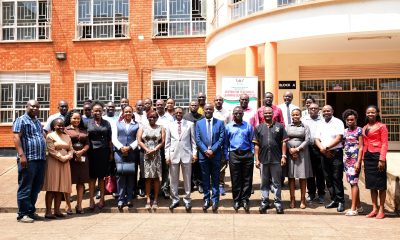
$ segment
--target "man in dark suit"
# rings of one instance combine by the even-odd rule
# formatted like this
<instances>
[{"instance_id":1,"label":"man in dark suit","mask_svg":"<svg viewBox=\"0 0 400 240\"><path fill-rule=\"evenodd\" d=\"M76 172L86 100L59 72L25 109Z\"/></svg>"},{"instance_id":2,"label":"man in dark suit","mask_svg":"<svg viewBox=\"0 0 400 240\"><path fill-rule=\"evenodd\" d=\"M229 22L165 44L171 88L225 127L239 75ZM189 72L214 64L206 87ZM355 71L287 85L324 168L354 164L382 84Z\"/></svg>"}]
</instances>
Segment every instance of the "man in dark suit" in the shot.
<instances>
[{"instance_id":1,"label":"man in dark suit","mask_svg":"<svg viewBox=\"0 0 400 240\"><path fill-rule=\"evenodd\" d=\"M204 194L204 201L203 210L207 210L210 205L210 178L211 176L212 192L212 211L217 211L219 204L219 175L221 159L223 153L222 148L224 141L224 137L225 131L224 122L213 117L214 107L212 104L206 104L204 108L205 118L197 121L195 135L196 133L196 143L198 147L199 155L199 160L201 168Z\"/></svg>"}]
</instances>

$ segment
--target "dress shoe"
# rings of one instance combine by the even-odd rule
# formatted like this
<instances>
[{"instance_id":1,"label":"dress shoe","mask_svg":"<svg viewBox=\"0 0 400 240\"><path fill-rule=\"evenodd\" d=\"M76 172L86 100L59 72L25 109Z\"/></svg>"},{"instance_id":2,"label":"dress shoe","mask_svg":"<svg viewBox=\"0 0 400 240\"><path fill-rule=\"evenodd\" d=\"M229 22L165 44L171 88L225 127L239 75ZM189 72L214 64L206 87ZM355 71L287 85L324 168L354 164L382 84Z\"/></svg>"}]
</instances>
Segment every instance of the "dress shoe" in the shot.
<instances>
[{"instance_id":1,"label":"dress shoe","mask_svg":"<svg viewBox=\"0 0 400 240\"><path fill-rule=\"evenodd\" d=\"M145 195L145 193L143 189L139 189L138 193L140 197L144 197Z\"/></svg>"},{"instance_id":2,"label":"dress shoe","mask_svg":"<svg viewBox=\"0 0 400 240\"><path fill-rule=\"evenodd\" d=\"M100 199L101 195L101 194L100 190L98 190L97 189L96 194L95 198L97 199Z\"/></svg>"},{"instance_id":3,"label":"dress shoe","mask_svg":"<svg viewBox=\"0 0 400 240\"><path fill-rule=\"evenodd\" d=\"M200 185L198 185L198 192L201 194L205 193L204 192L203 187Z\"/></svg>"},{"instance_id":4,"label":"dress shoe","mask_svg":"<svg viewBox=\"0 0 400 240\"><path fill-rule=\"evenodd\" d=\"M325 201L324 196L325 195L320 195L318 198L319 205L320 204L324 204Z\"/></svg>"},{"instance_id":5,"label":"dress shoe","mask_svg":"<svg viewBox=\"0 0 400 240\"><path fill-rule=\"evenodd\" d=\"M329 209L330 208L337 208L338 207L338 203L334 201L331 202L327 205L325 205L325 208Z\"/></svg>"},{"instance_id":6,"label":"dress shoe","mask_svg":"<svg viewBox=\"0 0 400 240\"><path fill-rule=\"evenodd\" d=\"M118 193L112 193L112 196L115 198L113 199L118 199L119 195Z\"/></svg>"},{"instance_id":7,"label":"dress shoe","mask_svg":"<svg viewBox=\"0 0 400 240\"><path fill-rule=\"evenodd\" d=\"M119 210L122 210L123 208L124 203L121 201L119 201L117 206Z\"/></svg>"},{"instance_id":8,"label":"dress shoe","mask_svg":"<svg viewBox=\"0 0 400 240\"><path fill-rule=\"evenodd\" d=\"M179 202L174 202L169 206L169 210L170 208L171 210L179 206Z\"/></svg>"},{"instance_id":9,"label":"dress shoe","mask_svg":"<svg viewBox=\"0 0 400 240\"><path fill-rule=\"evenodd\" d=\"M132 202L128 202L127 204L128 208L133 208L133 203Z\"/></svg>"},{"instance_id":10,"label":"dress shoe","mask_svg":"<svg viewBox=\"0 0 400 240\"><path fill-rule=\"evenodd\" d=\"M225 190L223 185L220 185L219 189L221 197L222 196L226 195L225 194Z\"/></svg>"},{"instance_id":11,"label":"dress shoe","mask_svg":"<svg viewBox=\"0 0 400 240\"><path fill-rule=\"evenodd\" d=\"M315 195L309 194L306 199L307 202L311 202L315 199Z\"/></svg>"},{"instance_id":12,"label":"dress shoe","mask_svg":"<svg viewBox=\"0 0 400 240\"><path fill-rule=\"evenodd\" d=\"M384 212L380 212L376 215L376 219L381 219L385 218L385 213Z\"/></svg>"},{"instance_id":13,"label":"dress shoe","mask_svg":"<svg viewBox=\"0 0 400 240\"><path fill-rule=\"evenodd\" d=\"M191 203L185 203L185 210L187 211L191 211L192 206Z\"/></svg>"},{"instance_id":14,"label":"dress shoe","mask_svg":"<svg viewBox=\"0 0 400 240\"><path fill-rule=\"evenodd\" d=\"M216 202L212 204L212 211L215 212L218 210L219 204L220 203Z\"/></svg>"},{"instance_id":15,"label":"dress shoe","mask_svg":"<svg viewBox=\"0 0 400 240\"><path fill-rule=\"evenodd\" d=\"M163 195L164 199L170 199L170 195L168 190L164 189L166 190L161 191L163 192Z\"/></svg>"},{"instance_id":16,"label":"dress shoe","mask_svg":"<svg viewBox=\"0 0 400 240\"><path fill-rule=\"evenodd\" d=\"M276 213L279 214L284 214L284 210L283 210L282 206L278 205L277 207L276 205Z\"/></svg>"},{"instance_id":17,"label":"dress shoe","mask_svg":"<svg viewBox=\"0 0 400 240\"><path fill-rule=\"evenodd\" d=\"M266 211L269 207L269 203L264 203L262 202L259 208L259 212L262 213L266 213Z\"/></svg>"},{"instance_id":18,"label":"dress shoe","mask_svg":"<svg viewBox=\"0 0 400 240\"><path fill-rule=\"evenodd\" d=\"M207 200L205 202L204 200L203 210L207 210L210 206L210 202L211 201Z\"/></svg>"},{"instance_id":19,"label":"dress shoe","mask_svg":"<svg viewBox=\"0 0 400 240\"><path fill-rule=\"evenodd\" d=\"M345 209L344 203L338 203L337 212L343 212Z\"/></svg>"},{"instance_id":20,"label":"dress shoe","mask_svg":"<svg viewBox=\"0 0 400 240\"><path fill-rule=\"evenodd\" d=\"M233 207L236 211L239 209L240 209L240 203L238 202L234 202Z\"/></svg>"},{"instance_id":21,"label":"dress shoe","mask_svg":"<svg viewBox=\"0 0 400 240\"><path fill-rule=\"evenodd\" d=\"M250 209L250 204L248 200L247 201L243 201L243 207L246 212L248 212Z\"/></svg>"}]
</instances>

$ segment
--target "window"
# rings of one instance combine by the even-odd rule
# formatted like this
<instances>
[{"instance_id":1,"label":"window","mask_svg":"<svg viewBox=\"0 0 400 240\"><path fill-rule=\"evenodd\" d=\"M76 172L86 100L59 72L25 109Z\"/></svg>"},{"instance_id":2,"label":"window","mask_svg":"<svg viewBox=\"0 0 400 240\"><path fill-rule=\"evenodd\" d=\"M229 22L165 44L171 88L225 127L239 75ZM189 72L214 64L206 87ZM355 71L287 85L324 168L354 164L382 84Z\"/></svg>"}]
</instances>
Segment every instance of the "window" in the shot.
<instances>
[{"instance_id":1,"label":"window","mask_svg":"<svg viewBox=\"0 0 400 240\"><path fill-rule=\"evenodd\" d=\"M129 0L77 0L77 22L76 39L91 39L114 38L129 38Z\"/></svg>"},{"instance_id":2,"label":"window","mask_svg":"<svg viewBox=\"0 0 400 240\"><path fill-rule=\"evenodd\" d=\"M202 35L206 35L206 0L153 0L154 5L153 30L153 36L181 36Z\"/></svg>"},{"instance_id":3,"label":"window","mask_svg":"<svg viewBox=\"0 0 400 240\"><path fill-rule=\"evenodd\" d=\"M51 0L2 0L0 2L2 14L1 15L1 22L2 30L0 34L3 41L45 40L50 40L51 14Z\"/></svg>"},{"instance_id":4,"label":"window","mask_svg":"<svg viewBox=\"0 0 400 240\"><path fill-rule=\"evenodd\" d=\"M76 73L76 102L78 107L83 107L85 100L90 99L94 100L98 100L104 103L111 101L115 102L116 106L119 106L120 100L123 98L127 98L128 80L128 71L98 71L94 72L84 71L80 71Z\"/></svg>"},{"instance_id":5,"label":"window","mask_svg":"<svg viewBox=\"0 0 400 240\"><path fill-rule=\"evenodd\" d=\"M155 101L159 99L165 100L170 97L175 99L177 105L175 106L188 107L191 101L196 99L199 92L206 93L206 71L203 69L197 69L193 70L152 70L153 94L153 100Z\"/></svg>"},{"instance_id":6,"label":"window","mask_svg":"<svg viewBox=\"0 0 400 240\"><path fill-rule=\"evenodd\" d=\"M50 100L50 73L39 73L21 72L19 73L0 73L0 123L11 123L18 117L25 113L26 104L30 99L35 99L39 102L40 106L39 120L42 122L46 122L49 114Z\"/></svg>"}]
</instances>

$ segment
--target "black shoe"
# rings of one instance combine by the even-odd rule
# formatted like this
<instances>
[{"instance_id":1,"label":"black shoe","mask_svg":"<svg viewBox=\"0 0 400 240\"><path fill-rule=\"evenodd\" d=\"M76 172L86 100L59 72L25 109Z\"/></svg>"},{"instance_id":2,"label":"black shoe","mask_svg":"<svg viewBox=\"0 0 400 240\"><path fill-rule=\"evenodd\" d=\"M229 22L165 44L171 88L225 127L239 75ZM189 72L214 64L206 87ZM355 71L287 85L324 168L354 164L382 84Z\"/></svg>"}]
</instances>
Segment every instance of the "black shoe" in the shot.
<instances>
[{"instance_id":1,"label":"black shoe","mask_svg":"<svg viewBox=\"0 0 400 240\"><path fill-rule=\"evenodd\" d=\"M284 214L284 210L283 210L282 206L278 205L280 206L276 206L276 213L279 214Z\"/></svg>"},{"instance_id":2,"label":"black shoe","mask_svg":"<svg viewBox=\"0 0 400 240\"><path fill-rule=\"evenodd\" d=\"M127 204L128 208L133 208L133 206L132 202L128 202Z\"/></svg>"},{"instance_id":3,"label":"black shoe","mask_svg":"<svg viewBox=\"0 0 400 240\"><path fill-rule=\"evenodd\" d=\"M344 203L338 203L337 212L343 212L345 209Z\"/></svg>"},{"instance_id":4,"label":"black shoe","mask_svg":"<svg viewBox=\"0 0 400 240\"><path fill-rule=\"evenodd\" d=\"M269 203L264 203L262 202L259 208L259 212L262 213L266 213L266 211L269 207Z\"/></svg>"},{"instance_id":5,"label":"black shoe","mask_svg":"<svg viewBox=\"0 0 400 240\"><path fill-rule=\"evenodd\" d=\"M204 192L203 187L200 185L198 185L198 192L201 194L205 193Z\"/></svg>"},{"instance_id":6,"label":"black shoe","mask_svg":"<svg viewBox=\"0 0 400 240\"><path fill-rule=\"evenodd\" d=\"M251 189L251 194L254 194L254 189Z\"/></svg>"},{"instance_id":7,"label":"black shoe","mask_svg":"<svg viewBox=\"0 0 400 240\"><path fill-rule=\"evenodd\" d=\"M240 208L241 207L239 202L234 202L233 207L237 212L238 208L239 210Z\"/></svg>"},{"instance_id":8,"label":"black shoe","mask_svg":"<svg viewBox=\"0 0 400 240\"><path fill-rule=\"evenodd\" d=\"M204 200L203 210L207 210L210 206L210 202L211 201L207 200L205 202Z\"/></svg>"},{"instance_id":9,"label":"black shoe","mask_svg":"<svg viewBox=\"0 0 400 240\"><path fill-rule=\"evenodd\" d=\"M176 203L173 202L169 207L170 211L171 210L179 206L179 202L174 202Z\"/></svg>"},{"instance_id":10,"label":"black shoe","mask_svg":"<svg viewBox=\"0 0 400 240\"><path fill-rule=\"evenodd\" d=\"M163 191L163 195L164 199L170 199L170 195L168 190L163 190L162 193Z\"/></svg>"},{"instance_id":11,"label":"black shoe","mask_svg":"<svg viewBox=\"0 0 400 240\"><path fill-rule=\"evenodd\" d=\"M96 193L96 194L95 198L98 199L100 199L101 195L101 193L99 189Z\"/></svg>"},{"instance_id":12,"label":"black shoe","mask_svg":"<svg viewBox=\"0 0 400 240\"><path fill-rule=\"evenodd\" d=\"M144 197L145 195L145 193L143 189L139 189L138 193L140 197Z\"/></svg>"},{"instance_id":13,"label":"black shoe","mask_svg":"<svg viewBox=\"0 0 400 240\"><path fill-rule=\"evenodd\" d=\"M307 202L311 202L315 199L315 195L311 194L309 194L306 199Z\"/></svg>"},{"instance_id":14,"label":"black shoe","mask_svg":"<svg viewBox=\"0 0 400 240\"><path fill-rule=\"evenodd\" d=\"M185 206L185 210L187 211L191 211L192 206L191 203L186 203Z\"/></svg>"},{"instance_id":15,"label":"black shoe","mask_svg":"<svg viewBox=\"0 0 400 240\"><path fill-rule=\"evenodd\" d=\"M327 205L325 205L325 208L329 209L330 208L337 208L338 207L338 203L334 201L331 202Z\"/></svg>"},{"instance_id":16,"label":"black shoe","mask_svg":"<svg viewBox=\"0 0 400 240\"><path fill-rule=\"evenodd\" d=\"M218 210L219 204L218 202L214 203L212 205L212 211L215 212Z\"/></svg>"},{"instance_id":17,"label":"black shoe","mask_svg":"<svg viewBox=\"0 0 400 240\"><path fill-rule=\"evenodd\" d=\"M248 200L247 201L243 201L243 207L246 212L248 212L250 209L250 204Z\"/></svg>"},{"instance_id":18,"label":"black shoe","mask_svg":"<svg viewBox=\"0 0 400 240\"><path fill-rule=\"evenodd\" d=\"M119 194L117 193L112 193L112 196L116 199L120 198L119 197Z\"/></svg>"},{"instance_id":19,"label":"black shoe","mask_svg":"<svg viewBox=\"0 0 400 240\"><path fill-rule=\"evenodd\" d=\"M121 210L123 209L123 205L124 205L122 201L119 201L117 207L118 205L118 209Z\"/></svg>"}]
</instances>

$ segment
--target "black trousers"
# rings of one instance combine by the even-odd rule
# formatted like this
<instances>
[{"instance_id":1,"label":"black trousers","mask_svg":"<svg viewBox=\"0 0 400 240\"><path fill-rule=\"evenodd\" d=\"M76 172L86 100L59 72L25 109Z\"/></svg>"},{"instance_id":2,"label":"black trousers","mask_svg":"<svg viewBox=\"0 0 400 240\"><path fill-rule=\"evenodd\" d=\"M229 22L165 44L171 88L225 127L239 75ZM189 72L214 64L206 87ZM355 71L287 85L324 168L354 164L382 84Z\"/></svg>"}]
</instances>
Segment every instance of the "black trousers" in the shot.
<instances>
[{"instance_id":1,"label":"black trousers","mask_svg":"<svg viewBox=\"0 0 400 240\"><path fill-rule=\"evenodd\" d=\"M241 155L234 152L229 152L229 166L231 178L233 201L238 202L249 201L251 194L252 185L253 177L254 157L253 152L249 151Z\"/></svg>"},{"instance_id":2,"label":"black trousers","mask_svg":"<svg viewBox=\"0 0 400 240\"><path fill-rule=\"evenodd\" d=\"M343 172L344 168L343 161L343 149L338 149L332 150L333 154L334 152L334 157L329 159L323 156L322 165L327 187L331 197L331 200L337 202L344 203L344 197L343 176Z\"/></svg>"},{"instance_id":3,"label":"black trousers","mask_svg":"<svg viewBox=\"0 0 400 240\"><path fill-rule=\"evenodd\" d=\"M166 162L165 157L165 150L163 146L160 150L162 165L162 175L161 190L165 192L166 190L169 194L170 187L169 172L169 166Z\"/></svg>"},{"instance_id":4,"label":"black trousers","mask_svg":"<svg viewBox=\"0 0 400 240\"><path fill-rule=\"evenodd\" d=\"M192 164L192 190L194 186L203 186L202 178L202 174L200 165L199 161L197 161Z\"/></svg>"},{"instance_id":5,"label":"black trousers","mask_svg":"<svg viewBox=\"0 0 400 240\"><path fill-rule=\"evenodd\" d=\"M316 146L309 146L309 150L311 163L312 165L313 177L308 178L307 180L307 184L308 194L315 196L317 192L319 196L324 196L325 194L325 181L322 168L322 155L319 150Z\"/></svg>"}]
</instances>

